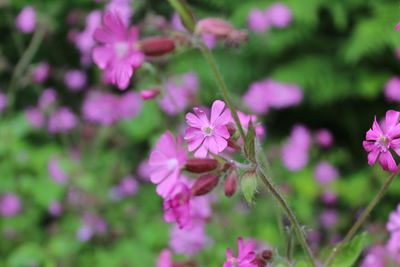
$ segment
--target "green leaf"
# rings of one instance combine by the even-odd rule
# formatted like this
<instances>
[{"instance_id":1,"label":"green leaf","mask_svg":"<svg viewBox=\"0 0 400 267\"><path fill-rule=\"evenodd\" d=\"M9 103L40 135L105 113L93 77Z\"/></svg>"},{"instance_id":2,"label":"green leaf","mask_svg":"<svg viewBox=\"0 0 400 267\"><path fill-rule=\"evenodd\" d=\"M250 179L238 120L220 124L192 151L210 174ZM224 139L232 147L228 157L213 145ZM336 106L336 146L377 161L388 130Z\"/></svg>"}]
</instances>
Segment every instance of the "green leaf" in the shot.
<instances>
[{"instance_id":1,"label":"green leaf","mask_svg":"<svg viewBox=\"0 0 400 267\"><path fill-rule=\"evenodd\" d=\"M353 238L353 240L346 244L343 248L335 258L332 265L334 267L342 267L353 266L353 265L356 261L360 255L363 249L367 244L368 238L368 234L364 233Z\"/></svg>"}]
</instances>

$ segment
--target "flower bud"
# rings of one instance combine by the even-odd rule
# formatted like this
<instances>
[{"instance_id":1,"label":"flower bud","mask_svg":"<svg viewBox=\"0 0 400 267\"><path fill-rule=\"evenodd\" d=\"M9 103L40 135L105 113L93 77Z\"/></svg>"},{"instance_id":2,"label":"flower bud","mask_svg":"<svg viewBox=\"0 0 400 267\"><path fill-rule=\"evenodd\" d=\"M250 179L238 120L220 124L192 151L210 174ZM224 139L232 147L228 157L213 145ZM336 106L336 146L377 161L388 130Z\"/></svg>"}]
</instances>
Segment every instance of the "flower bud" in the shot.
<instances>
[{"instance_id":1,"label":"flower bud","mask_svg":"<svg viewBox=\"0 0 400 267\"><path fill-rule=\"evenodd\" d=\"M230 24L228 22L221 19L215 18L204 18L206 19L199 20L196 25L195 32L197 34L201 35L205 33L213 34L215 37L220 38L227 38L231 32L235 30L235 28Z\"/></svg>"},{"instance_id":2,"label":"flower bud","mask_svg":"<svg viewBox=\"0 0 400 267\"><path fill-rule=\"evenodd\" d=\"M242 192L245 199L250 204L253 200L254 195L257 189L257 175L255 170L249 170L244 173L240 180Z\"/></svg>"},{"instance_id":3,"label":"flower bud","mask_svg":"<svg viewBox=\"0 0 400 267\"><path fill-rule=\"evenodd\" d=\"M143 100L147 100L152 99L159 95L160 93L160 89L152 89L148 90L144 90L140 91L140 96Z\"/></svg>"},{"instance_id":4,"label":"flower bud","mask_svg":"<svg viewBox=\"0 0 400 267\"><path fill-rule=\"evenodd\" d=\"M191 158L193 159L189 159L186 161L185 170L186 170L193 173L201 173L208 172L214 170L218 167L219 164L217 160L213 159L203 158Z\"/></svg>"},{"instance_id":5,"label":"flower bud","mask_svg":"<svg viewBox=\"0 0 400 267\"><path fill-rule=\"evenodd\" d=\"M266 261L270 261L272 259L273 253L271 250L263 250L260 255L262 259L264 259Z\"/></svg>"},{"instance_id":6,"label":"flower bud","mask_svg":"<svg viewBox=\"0 0 400 267\"><path fill-rule=\"evenodd\" d=\"M219 181L219 176L218 176L214 174L207 174L200 176L195 182L191 189L193 197L194 196L199 196L204 195L212 191L217 185Z\"/></svg>"},{"instance_id":7,"label":"flower bud","mask_svg":"<svg viewBox=\"0 0 400 267\"><path fill-rule=\"evenodd\" d=\"M258 267L265 267L267 266L267 262L266 264L265 260L262 259L258 257L252 261L251 260L251 264L256 265Z\"/></svg>"},{"instance_id":8,"label":"flower bud","mask_svg":"<svg viewBox=\"0 0 400 267\"><path fill-rule=\"evenodd\" d=\"M232 136L236 133L236 127L234 123L228 123L226 126L228 131L231 137Z\"/></svg>"},{"instance_id":9,"label":"flower bud","mask_svg":"<svg viewBox=\"0 0 400 267\"><path fill-rule=\"evenodd\" d=\"M174 42L170 39L166 38L154 37L150 37L148 38L143 40L139 42L139 49L147 56L161 56L170 52L174 51L175 47L175 46Z\"/></svg>"},{"instance_id":10,"label":"flower bud","mask_svg":"<svg viewBox=\"0 0 400 267\"><path fill-rule=\"evenodd\" d=\"M224 189L225 189L225 196L230 197L234 195L236 191L237 187L237 175L235 171L233 171L226 177Z\"/></svg>"}]
</instances>

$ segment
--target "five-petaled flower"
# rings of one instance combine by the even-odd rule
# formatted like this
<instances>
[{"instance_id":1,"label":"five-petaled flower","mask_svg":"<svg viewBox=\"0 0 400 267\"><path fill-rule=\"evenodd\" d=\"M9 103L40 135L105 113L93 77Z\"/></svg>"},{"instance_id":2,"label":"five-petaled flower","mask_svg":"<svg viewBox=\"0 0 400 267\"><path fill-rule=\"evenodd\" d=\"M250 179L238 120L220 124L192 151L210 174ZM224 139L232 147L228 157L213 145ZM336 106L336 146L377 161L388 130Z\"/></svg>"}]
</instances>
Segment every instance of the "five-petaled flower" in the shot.
<instances>
[{"instance_id":1,"label":"five-petaled flower","mask_svg":"<svg viewBox=\"0 0 400 267\"><path fill-rule=\"evenodd\" d=\"M176 142L175 141L173 136L170 131L168 131L162 135L156 144L155 147L151 153L149 161L150 171L150 178L153 183L158 184L156 190L158 194L164 198L168 197L176 183L180 175L181 169L185 164L186 158L186 152L183 147L182 142L181 136L178 136Z\"/></svg>"},{"instance_id":2,"label":"five-petaled flower","mask_svg":"<svg viewBox=\"0 0 400 267\"><path fill-rule=\"evenodd\" d=\"M135 45L138 40L138 28L133 26L129 30L121 19L118 13L106 12L103 17L103 28L97 28L94 34L94 38L103 45L94 48L92 54L94 62L102 69L105 70L105 76L107 81L118 86L118 88L122 90L127 88L134 69L139 68L144 59L144 55L142 52L135 49Z\"/></svg>"},{"instance_id":3,"label":"five-petaled flower","mask_svg":"<svg viewBox=\"0 0 400 267\"><path fill-rule=\"evenodd\" d=\"M231 117L228 109L225 109L225 103L221 100L217 100L212 104L210 120L202 109L198 108L193 109L195 114L191 113L187 113L186 118L187 122L190 127L186 129L185 139L188 143L188 151L195 151L194 155L195 157L204 158L207 156L208 152L212 152L213 154L217 154L221 152L226 148L228 144L227 140L230 136L227 127Z\"/></svg>"},{"instance_id":4,"label":"five-petaled flower","mask_svg":"<svg viewBox=\"0 0 400 267\"><path fill-rule=\"evenodd\" d=\"M390 151L392 148L396 153L396 154L400 155L400 127L399 120L400 112L390 110L386 112L385 122L382 128L379 125L375 116L374 122L372 127L366 134L366 141L363 141L363 146L366 151L369 152L368 157L368 164L372 166L376 161L379 156L379 162L385 171L398 172L398 168L394 159Z\"/></svg>"},{"instance_id":5,"label":"five-petaled flower","mask_svg":"<svg viewBox=\"0 0 400 267\"><path fill-rule=\"evenodd\" d=\"M238 240L238 256L234 257L231 249L229 247L227 250L226 254L227 258L223 265L223 267L258 267L258 265L255 261L257 256L254 250L254 242L250 241L249 241L245 243L243 239L244 238L239 237Z\"/></svg>"}]
</instances>

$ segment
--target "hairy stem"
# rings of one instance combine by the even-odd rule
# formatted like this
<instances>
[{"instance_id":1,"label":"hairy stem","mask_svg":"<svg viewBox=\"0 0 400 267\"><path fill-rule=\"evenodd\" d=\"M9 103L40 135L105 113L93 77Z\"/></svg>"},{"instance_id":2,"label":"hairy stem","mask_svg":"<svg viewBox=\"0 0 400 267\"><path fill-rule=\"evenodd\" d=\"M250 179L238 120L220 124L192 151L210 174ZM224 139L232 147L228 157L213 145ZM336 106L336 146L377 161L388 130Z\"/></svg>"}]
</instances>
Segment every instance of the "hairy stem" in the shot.
<instances>
[{"instance_id":1,"label":"hairy stem","mask_svg":"<svg viewBox=\"0 0 400 267\"><path fill-rule=\"evenodd\" d=\"M273 196L278 202L281 207L284 211L288 218L299 242L306 254L309 259L311 265L315 267L316 265L314 257L310 247L308 245L305 235L297 218L294 213L291 209L286 201L279 191L273 184L270 180L263 172L262 170L259 170L258 173L264 183Z\"/></svg>"},{"instance_id":2,"label":"hairy stem","mask_svg":"<svg viewBox=\"0 0 400 267\"><path fill-rule=\"evenodd\" d=\"M344 245L348 243L358 230L365 221L371 212L378 203L380 201L387 191L390 185L394 179L397 175L397 173L392 173L387 179L378 192L355 222L339 245L333 249L324 266L328 267L332 265L334 259L340 252L343 249Z\"/></svg>"}]
</instances>

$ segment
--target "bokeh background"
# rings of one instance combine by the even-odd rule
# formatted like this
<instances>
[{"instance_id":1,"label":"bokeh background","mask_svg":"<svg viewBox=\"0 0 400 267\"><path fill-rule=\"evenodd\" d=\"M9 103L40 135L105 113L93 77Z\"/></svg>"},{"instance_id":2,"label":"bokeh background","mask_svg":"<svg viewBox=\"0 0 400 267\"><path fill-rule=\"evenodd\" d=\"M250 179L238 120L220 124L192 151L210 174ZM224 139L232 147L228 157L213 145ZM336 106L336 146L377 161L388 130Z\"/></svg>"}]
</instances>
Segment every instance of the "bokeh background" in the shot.
<instances>
[{"instance_id":1,"label":"bokeh background","mask_svg":"<svg viewBox=\"0 0 400 267\"><path fill-rule=\"evenodd\" d=\"M0 117L0 266L153 266L160 251L169 246L171 225L162 220L162 200L155 192L155 186L147 180L145 162L154 143L167 128L176 132L182 127L184 111L172 115L164 111L157 100L142 101L137 110L125 118L106 123L90 120L83 107L94 87L122 98L126 93L102 82L100 70L78 46L76 36L88 30L86 18L93 10L104 11L109 2L92 0L46 1L9 0L0 2L0 92L8 97ZM399 1L337 0L281 1L290 11L290 22L283 27L269 26L256 32L249 24L252 10L267 10L275 1L253 0L188 0L198 18L216 17L228 20L237 28L249 30L248 41L237 47L227 46L220 42L212 49L238 108L250 114L252 110L242 98L254 82L270 79L299 86L302 93L301 102L289 107L268 109L257 117L267 130L264 145L272 166L274 177L309 234L312 245L320 256L345 233L357 215L373 196L387 175L379 166L368 167L362 141L375 116L382 118L387 109L397 109L400 98L400 82L395 77L400 72L400 33L394 30L399 18ZM227 246L236 249L236 237L254 238L271 246L278 253L284 254L285 243L278 225L282 216L268 193L260 187L253 204L247 205L240 192L228 200L223 194L223 184L214 191L213 212L205 229L209 240L202 250L191 256L177 253L176 260L194 259L201 266L222 266ZM208 106L216 99L222 99L208 66L198 50L182 47L173 54L153 61L136 71L127 93L162 86L162 81L173 79L176 84L181 84L181 75L187 73L197 76L198 84L195 101L182 108L188 112L195 104ZM140 26L142 36L167 36L176 29L172 22L175 13L167 1L133 0L127 3L132 9L131 23ZM28 108L37 106L44 90L52 87L57 96L44 116L50 116L60 107L67 107L75 116L73 129L66 131L53 131L43 122L35 125L35 114L29 115ZM293 126L302 124L313 139L304 166L292 171L282 162L281 147L289 141ZM396 180L379 206L370 216L366 230L374 234L369 243L384 243L386 239L385 220L399 202L400 184ZM16 16L28 5L35 7L38 22L33 33L22 33L15 24ZM332 179L327 183L318 182L316 168L322 162L329 163ZM319 129L327 129L333 137L332 145L321 146L315 137ZM50 74L43 80L33 78L36 69L44 62L48 63ZM39 39L31 58L25 54L35 36ZM64 78L69 70L78 70L85 78ZM72 89L68 81L76 79L79 89ZM129 192L121 195L121 186ZM335 200L326 201L326 193ZM295 252L301 257L299 246ZM153 75L153 67L159 75Z\"/></svg>"}]
</instances>

